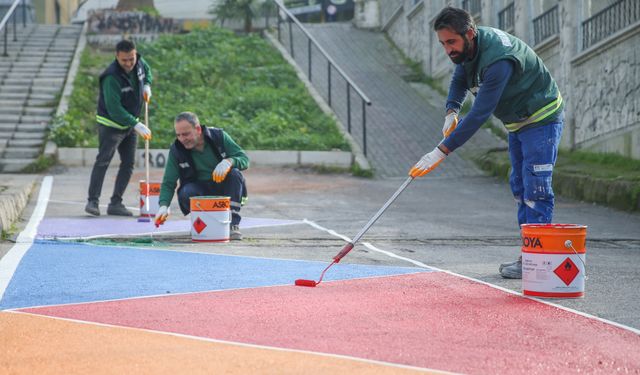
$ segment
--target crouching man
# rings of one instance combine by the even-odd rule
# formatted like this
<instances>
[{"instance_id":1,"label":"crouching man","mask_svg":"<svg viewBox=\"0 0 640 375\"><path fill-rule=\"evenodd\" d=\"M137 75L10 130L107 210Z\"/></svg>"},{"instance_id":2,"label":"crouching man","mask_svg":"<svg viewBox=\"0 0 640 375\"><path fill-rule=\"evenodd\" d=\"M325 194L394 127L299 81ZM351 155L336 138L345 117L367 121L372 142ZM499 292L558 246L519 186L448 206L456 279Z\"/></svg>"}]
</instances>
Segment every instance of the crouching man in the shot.
<instances>
[{"instance_id":1,"label":"crouching man","mask_svg":"<svg viewBox=\"0 0 640 375\"><path fill-rule=\"evenodd\" d=\"M230 240L242 240L242 235L238 227L241 221L240 210L242 201L246 196L246 189L244 177L240 171L249 168L249 159L245 153L226 132L218 128L202 126L196 114L189 112L183 112L176 117L174 123L176 138L170 149L159 196L159 207L156 217L156 226L163 224L169 215L169 208L178 180L181 184L177 192L179 205L184 216L190 213L190 198L194 196L229 196L231 201L231 211L232 217L230 231Z\"/></svg>"}]
</instances>

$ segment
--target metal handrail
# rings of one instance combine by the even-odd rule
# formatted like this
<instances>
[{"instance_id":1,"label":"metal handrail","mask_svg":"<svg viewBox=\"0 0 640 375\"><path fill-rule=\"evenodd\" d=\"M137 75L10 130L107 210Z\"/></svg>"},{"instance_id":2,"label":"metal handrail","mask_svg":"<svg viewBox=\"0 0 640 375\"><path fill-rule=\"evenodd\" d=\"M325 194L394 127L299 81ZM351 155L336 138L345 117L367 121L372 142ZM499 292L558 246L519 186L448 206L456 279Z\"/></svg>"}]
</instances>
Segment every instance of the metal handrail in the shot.
<instances>
[{"instance_id":1,"label":"metal handrail","mask_svg":"<svg viewBox=\"0 0 640 375\"><path fill-rule=\"evenodd\" d=\"M13 25L14 37L13 41L17 41L16 20L14 13L20 2L21 1L23 2L23 27L26 27L26 0L19 0L15 0L5 15L0 23L0 33L4 27L4 49L3 56L8 56L7 49L7 42L8 28L5 27L8 22L9 18L13 16Z\"/></svg>"},{"instance_id":2,"label":"metal handrail","mask_svg":"<svg viewBox=\"0 0 640 375\"><path fill-rule=\"evenodd\" d=\"M347 105L347 131L351 134L351 98L350 91L353 89L360 97L362 101L362 146L364 155L367 156L366 121L366 106L370 106L372 103L368 97L320 45L316 40L306 29L302 24L286 7L280 0L272 0L282 13L278 14L278 39L282 44L281 35L281 19L281 15L284 14L289 25L289 51L292 58L296 58L293 46L292 22L299 28L307 39L308 65L308 79L312 82L312 58L311 47L314 46L328 62L327 69L328 90L327 95L327 100L329 107L332 107L332 97L331 80L332 68L337 71L347 84L346 88L347 96L346 107Z\"/></svg>"},{"instance_id":3,"label":"metal handrail","mask_svg":"<svg viewBox=\"0 0 640 375\"><path fill-rule=\"evenodd\" d=\"M582 22L583 40L582 50L586 49L618 31L630 25L640 21L640 6L636 0L619 0L605 8L588 19Z\"/></svg>"},{"instance_id":4,"label":"metal handrail","mask_svg":"<svg viewBox=\"0 0 640 375\"><path fill-rule=\"evenodd\" d=\"M559 33L559 7L560 6L556 5L551 8L537 17L533 19L532 23L534 28L534 44L536 45L551 36L555 35Z\"/></svg>"},{"instance_id":5,"label":"metal handrail","mask_svg":"<svg viewBox=\"0 0 640 375\"><path fill-rule=\"evenodd\" d=\"M509 32L513 30L515 23L515 2L511 2L504 8L498 12L499 26L500 29Z\"/></svg>"},{"instance_id":6,"label":"metal handrail","mask_svg":"<svg viewBox=\"0 0 640 375\"><path fill-rule=\"evenodd\" d=\"M368 104L370 106L371 102L368 98L348 76L335 62L329 55L320 45L309 33L303 26L299 20L282 4L280 0L274 0L274 2L287 16L291 20L297 25L299 26L301 30L305 35L315 46L331 64Z\"/></svg>"}]
</instances>

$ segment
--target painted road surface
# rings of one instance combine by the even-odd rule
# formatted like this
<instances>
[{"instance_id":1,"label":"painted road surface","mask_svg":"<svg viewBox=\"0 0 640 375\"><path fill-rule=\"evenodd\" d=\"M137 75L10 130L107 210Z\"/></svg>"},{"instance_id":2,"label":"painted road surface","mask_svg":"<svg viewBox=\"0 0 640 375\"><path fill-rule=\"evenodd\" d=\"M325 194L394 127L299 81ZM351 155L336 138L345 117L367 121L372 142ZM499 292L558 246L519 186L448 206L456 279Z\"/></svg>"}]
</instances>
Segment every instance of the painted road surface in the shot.
<instances>
[{"instance_id":1,"label":"painted road surface","mask_svg":"<svg viewBox=\"0 0 640 375\"><path fill-rule=\"evenodd\" d=\"M513 292L416 262L410 267L346 263L335 264L316 288L293 286L295 278L317 279L328 262L262 256L259 242L252 257L213 253L219 247L208 247L206 252L179 250L179 246L146 248L130 245L106 246L68 240L75 237L87 238L123 234L145 236L148 228L128 220L105 218L45 217L34 215L14 248L0 262L1 279L9 279L0 292L0 373L204 373L293 373L325 373L400 374L413 372L486 374L611 373L640 373L640 335L638 330L550 304L527 298ZM246 226L286 228L283 233L297 233L301 227L317 231L319 237L326 228L309 221L262 218L242 221ZM176 220L166 230L184 232L188 221ZM43 213L48 199L41 193L35 213ZM227 250L237 244L223 244Z\"/></svg>"}]
</instances>

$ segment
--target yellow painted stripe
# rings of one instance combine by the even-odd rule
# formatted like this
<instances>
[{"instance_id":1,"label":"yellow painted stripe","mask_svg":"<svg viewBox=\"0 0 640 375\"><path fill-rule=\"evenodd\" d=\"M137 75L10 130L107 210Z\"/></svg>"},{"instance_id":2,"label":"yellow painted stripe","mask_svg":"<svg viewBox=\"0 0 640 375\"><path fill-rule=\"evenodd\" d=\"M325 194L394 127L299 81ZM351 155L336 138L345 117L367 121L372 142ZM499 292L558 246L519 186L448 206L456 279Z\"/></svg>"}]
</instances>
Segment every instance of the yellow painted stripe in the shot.
<instances>
[{"instance_id":1,"label":"yellow painted stripe","mask_svg":"<svg viewBox=\"0 0 640 375\"><path fill-rule=\"evenodd\" d=\"M303 374L407 374L423 373L441 374L445 372L411 368L342 357L208 341L174 335L121 327L98 325L14 312L0 312L1 351L0 373L21 374L139 374Z\"/></svg>"}]
</instances>

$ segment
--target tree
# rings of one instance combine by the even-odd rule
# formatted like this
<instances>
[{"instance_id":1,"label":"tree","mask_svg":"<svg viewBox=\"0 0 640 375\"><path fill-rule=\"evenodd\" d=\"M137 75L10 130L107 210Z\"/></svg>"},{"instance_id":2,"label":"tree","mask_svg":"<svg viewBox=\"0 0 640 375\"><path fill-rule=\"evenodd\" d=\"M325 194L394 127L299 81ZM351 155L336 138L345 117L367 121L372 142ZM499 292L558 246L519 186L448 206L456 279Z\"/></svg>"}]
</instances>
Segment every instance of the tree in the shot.
<instances>
[{"instance_id":1,"label":"tree","mask_svg":"<svg viewBox=\"0 0 640 375\"><path fill-rule=\"evenodd\" d=\"M210 14L214 15L215 19L220 22L221 26L224 26L224 22L229 19L240 19L244 20L244 31L248 33L253 30L253 18L259 13L263 13L271 8L271 0L220 0L216 1L214 0L209 10Z\"/></svg>"},{"instance_id":2,"label":"tree","mask_svg":"<svg viewBox=\"0 0 640 375\"><path fill-rule=\"evenodd\" d=\"M118 3L116 7L117 10L125 10L125 11L145 9L155 9L154 0L118 0Z\"/></svg>"}]
</instances>

